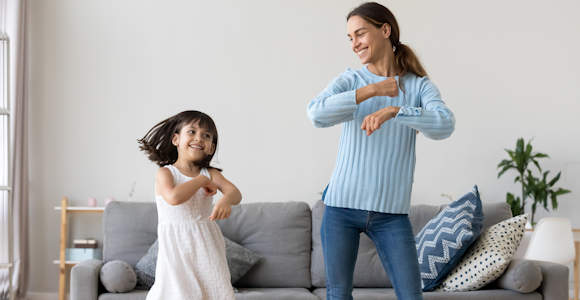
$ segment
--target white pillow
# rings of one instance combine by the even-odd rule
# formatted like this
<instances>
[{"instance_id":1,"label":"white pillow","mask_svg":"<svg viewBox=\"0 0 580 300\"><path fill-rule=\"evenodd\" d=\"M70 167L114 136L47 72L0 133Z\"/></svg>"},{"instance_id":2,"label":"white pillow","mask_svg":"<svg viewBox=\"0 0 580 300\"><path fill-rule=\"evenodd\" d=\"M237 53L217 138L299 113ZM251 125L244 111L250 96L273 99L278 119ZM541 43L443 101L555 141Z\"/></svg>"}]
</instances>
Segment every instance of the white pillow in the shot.
<instances>
[{"instance_id":1,"label":"white pillow","mask_svg":"<svg viewBox=\"0 0 580 300\"><path fill-rule=\"evenodd\" d=\"M442 291L471 291L476 290L492 282L501 276L511 261L518 247L524 233L527 219L527 215L520 215L498 223L485 230L476 242L471 246L457 266L450 273L437 290Z\"/></svg>"}]
</instances>

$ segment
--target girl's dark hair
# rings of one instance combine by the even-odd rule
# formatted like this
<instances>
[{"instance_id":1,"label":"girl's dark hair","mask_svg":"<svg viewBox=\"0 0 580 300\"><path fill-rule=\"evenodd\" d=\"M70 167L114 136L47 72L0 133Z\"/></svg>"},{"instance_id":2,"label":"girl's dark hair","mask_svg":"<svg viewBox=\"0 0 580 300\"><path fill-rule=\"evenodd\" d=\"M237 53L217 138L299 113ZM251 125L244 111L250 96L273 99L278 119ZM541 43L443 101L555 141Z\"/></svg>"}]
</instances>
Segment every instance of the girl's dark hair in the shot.
<instances>
[{"instance_id":1,"label":"girl's dark hair","mask_svg":"<svg viewBox=\"0 0 580 300\"><path fill-rule=\"evenodd\" d=\"M394 54L395 54L394 62L396 67L401 71L401 76L409 72L413 73L420 77L428 76L426 72L422 66L419 60L410 47L401 43L399 39L400 37L400 33L398 24L392 12L384 6L375 2L366 2L352 10L347 16L347 21L353 16L358 16L364 19L371 24L380 29L385 23L390 25L391 31L390 38L391 43L395 50Z\"/></svg>"},{"instance_id":2,"label":"girl's dark hair","mask_svg":"<svg viewBox=\"0 0 580 300\"><path fill-rule=\"evenodd\" d=\"M172 144L173 135L180 132L184 125L197 122L199 127L205 129L214 136L212 141L214 148L213 153L198 161L194 162L195 166L202 168L213 168L222 171L220 169L210 166L210 162L217 150L218 140L218 133L214 121L207 114L197 111L184 111L162 121L149 130L143 138L137 140L140 145L139 148L147 154L149 159L161 167L167 165L175 163L178 157L177 147Z\"/></svg>"}]
</instances>

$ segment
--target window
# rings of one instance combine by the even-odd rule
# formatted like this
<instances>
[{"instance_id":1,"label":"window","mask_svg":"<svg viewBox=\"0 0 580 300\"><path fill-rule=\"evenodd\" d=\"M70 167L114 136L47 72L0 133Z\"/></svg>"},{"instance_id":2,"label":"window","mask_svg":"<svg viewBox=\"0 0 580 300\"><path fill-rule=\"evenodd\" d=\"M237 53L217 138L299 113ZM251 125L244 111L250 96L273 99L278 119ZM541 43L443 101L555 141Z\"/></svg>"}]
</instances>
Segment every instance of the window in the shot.
<instances>
[{"instance_id":1,"label":"window","mask_svg":"<svg viewBox=\"0 0 580 300\"><path fill-rule=\"evenodd\" d=\"M0 33L0 298L5 297L12 287L11 281L12 271L12 223L11 182L11 133L11 115L9 101L9 50L9 40L5 34Z\"/></svg>"}]
</instances>

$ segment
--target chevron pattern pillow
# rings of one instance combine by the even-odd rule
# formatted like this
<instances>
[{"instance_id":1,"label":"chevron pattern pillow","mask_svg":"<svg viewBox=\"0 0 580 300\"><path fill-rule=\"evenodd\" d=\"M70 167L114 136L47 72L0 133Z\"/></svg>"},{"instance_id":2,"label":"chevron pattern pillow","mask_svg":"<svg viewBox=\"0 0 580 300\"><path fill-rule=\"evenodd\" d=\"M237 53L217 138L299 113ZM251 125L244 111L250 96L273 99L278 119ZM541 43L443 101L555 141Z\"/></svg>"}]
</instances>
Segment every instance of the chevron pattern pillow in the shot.
<instances>
[{"instance_id":1,"label":"chevron pattern pillow","mask_svg":"<svg viewBox=\"0 0 580 300\"><path fill-rule=\"evenodd\" d=\"M473 186L473 191L465 195L459 199L451 203L445 208L434 218L428 222L415 238L421 278L424 291L430 291L437 287L448 274L458 263L469 246L477 239L481 232L483 220L482 206L477 186Z\"/></svg>"}]
</instances>

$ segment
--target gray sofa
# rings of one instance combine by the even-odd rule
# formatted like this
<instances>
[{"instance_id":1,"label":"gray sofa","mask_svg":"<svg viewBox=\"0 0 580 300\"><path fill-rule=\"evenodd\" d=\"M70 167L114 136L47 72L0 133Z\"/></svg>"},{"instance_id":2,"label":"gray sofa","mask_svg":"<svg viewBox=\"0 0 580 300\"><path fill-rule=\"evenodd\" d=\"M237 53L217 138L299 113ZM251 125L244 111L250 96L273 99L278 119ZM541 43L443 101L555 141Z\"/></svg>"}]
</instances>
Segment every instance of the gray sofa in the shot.
<instances>
[{"instance_id":1,"label":"gray sofa","mask_svg":"<svg viewBox=\"0 0 580 300\"><path fill-rule=\"evenodd\" d=\"M262 255L263 259L235 284L237 288L236 299L291 300L325 299L325 275L319 229L325 205L320 201L312 209L305 202L263 203L252 203L235 206L229 219L219 221L223 234L233 241ZM134 266L156 239L157 214L154 203L112 202L107 207L104 214L103 261L85 261L75 266L71 272L71 300L144 300L148 291L136 290L126 293L107 293L99 282L99 271L104 261L123 260ZM500 288L493 284L481 290L470 292L424 292L424 299L483 299L530 300L534 299L557 300L568 299L568 267L546 262L535 262L541 269L543 279L541 286L533 292L525 293ZM355 300L380 299L397 299L372 242L363 233L361 237L358 257L355 269L353 296ZM416 205L412 207L409 217L416 233L445 206ZM511 213L508 205L504 203L484 203L485 228L511 217Z\"/></svg>"}]
</instances>

